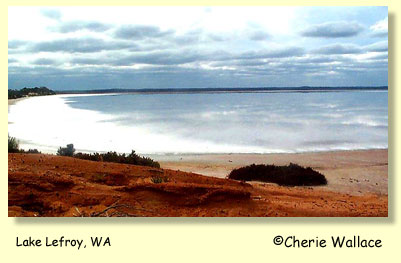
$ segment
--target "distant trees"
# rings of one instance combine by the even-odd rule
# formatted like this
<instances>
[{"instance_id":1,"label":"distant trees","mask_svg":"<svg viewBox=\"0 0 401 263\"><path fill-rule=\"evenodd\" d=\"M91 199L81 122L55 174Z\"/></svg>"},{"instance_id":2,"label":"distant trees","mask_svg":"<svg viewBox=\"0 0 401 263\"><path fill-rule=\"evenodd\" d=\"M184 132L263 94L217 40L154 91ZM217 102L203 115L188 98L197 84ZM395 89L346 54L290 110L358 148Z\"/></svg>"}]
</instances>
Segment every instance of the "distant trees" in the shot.
<instances>
[{"instance_id":1,"label":"distant trees","mask_svg":"<svg viewBox=\"0 0 401 263\"><path fill-rule=\"evenodd\" d=\"M67 147L60 147L57 152L57 155L64 156L68 156L72 157L73 156L75 152L74 145L72 144L67 144Z\"/></svg>"},{"instance_id":2,"label":"distant trees","mask_svg":"<svg viewBox=\"0 0 401 263\"><path fill-rule=\"evenodd\" d=\"M27 88L25 87L24 89L18 90L9 89L8 92L8 99L15 99L23 97L33 96L37 96L52 95L57 94L52 90L48 89L47 87L43 87Z\"/></svg>"}]
</instances>

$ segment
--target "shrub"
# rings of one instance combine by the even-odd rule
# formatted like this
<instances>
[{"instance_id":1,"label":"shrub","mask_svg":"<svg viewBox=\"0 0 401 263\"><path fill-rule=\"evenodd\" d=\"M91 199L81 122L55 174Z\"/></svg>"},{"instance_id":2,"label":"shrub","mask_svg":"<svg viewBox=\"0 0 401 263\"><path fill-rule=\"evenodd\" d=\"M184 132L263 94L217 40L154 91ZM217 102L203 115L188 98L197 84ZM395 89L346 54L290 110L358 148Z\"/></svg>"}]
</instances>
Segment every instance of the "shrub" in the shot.
<instances>
[{"instance_id":1,"label":"shrub","mask_svg":"<svg viewBox=\"0 0 401 263\"><path fill-rule=\"evenodd\" d=\"M74 154L74 158L82 159L86 160L95 161L103 161L101 154L97 153L90 154L78 152L79 153Z\"/></svg>"},{"instance_id":2,"label":"shrub","mask_svg":"<svg viewBox=\"0 0 401 263\"><path fill-rule=\"evenodd\" d=\"M36 149L30 149L27 151L23 149L21 149L17 152L21 153L30 154L41 154L41 152Z\"/></svg>"},{"instance_id":3,"label":"shrub","mask_svg":"<svg viewBox=\"0 0 401 263\"><path fill-rule=\"evenodd\" d=\"M152 182L156 184L163 183L163 182L167 182L169 181L168 177L155 176L154 175L151 179Z\"/></svg>"},{"instance_id":4,"label":"shrub","mask_svg":"<svg viewBox=\"0 0 401 263\"><path fill-rule=\"evenodd\" d=\"M160 164L157 162L148 157L142 157L136 154L134 150L132 150L132 151L127 157L128 164L129 163L136 164L140 165L153 167L158 168L160 168Z\"/></svg>"},{"instance_id":5,"label":"shrub","mask_svg":"<svg viewBox=\"0 0 401 263\"><path fill-rule=\"evenodd\" d=\"M63 148L65 147L60 147L57 152L57 155L64 156L68 156L72 157L74 155L75 151L73 144L68 144L67 147Z\"/></svg>"},{"instance_id":6,"label":"shrub","mask_svg":"<svg viewBox=\"0 0 401 263\"><path fill-rule=\"evenodd\" d=\"M28 151L24 151L25 153L32 154L40 154L41 152L36 149L29 149Z\"/></svg>"},{"instance_id":7,"label":"shrub","mask_svg":"<svg viewBox=\"0 0 401 263\"><path fill-rule=\"evenodd\" d=\"M40 154L41 152L36 149L30 149L27 151L23 149L19 149L19 141L14 137L12 137L8 135L8 152L11 153L17 153L34 154Z\"/></svg>"},{"instance_id":8,"label":"shrub","mask_svg":"<svg viewBox=\"0 0 401 263\"><path fill-rule=\"evenodd\" d=\"M126 155L125 153L121 154L116 153L118 152L97 153L88 154L86 153L80 153L74 154L75 159L76 158L94 161L99 161L119 163L130 164L136 165L147 166L156 168L160 168L160 164L150 158L146 157L142 157L138 155L132 150L131 154Z\"/></svg>"},{"instance_id":9,"label":"shrub","mask_svg":"<svg viewBox=\"0 0 401 263\"><path fill-rule=\"evenodd\" d=\"M19 144L18 140L14 137L10 137L8 134L8 152L11 153L18 153L19 151Z\"/></svg>"},{"instance_id":10,"label":"shrub","mask_svg":"<svg viewBox=\"0 0 401 263\"><path fill-rule=\"evenodd\" d=\"M296 164L291 163L287 166L263 165L258 165L252 164L252 165L236 169L233 170L228 176L229 179L241 180L250 181L260 181L267 182L276 183L280 185L291 186L307 186L326 185L327 183L325 176L316 171L309 167L307 168L302 167Z\"/></svg>"}]
</instances>

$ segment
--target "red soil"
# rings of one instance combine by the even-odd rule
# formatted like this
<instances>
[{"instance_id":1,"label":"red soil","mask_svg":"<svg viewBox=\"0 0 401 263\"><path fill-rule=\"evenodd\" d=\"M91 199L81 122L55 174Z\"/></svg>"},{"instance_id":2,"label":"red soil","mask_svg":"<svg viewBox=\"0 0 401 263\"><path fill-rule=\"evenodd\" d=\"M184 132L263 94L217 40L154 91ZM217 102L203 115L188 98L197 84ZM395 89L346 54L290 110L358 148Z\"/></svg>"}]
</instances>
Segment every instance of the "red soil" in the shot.
<instances>
[{"instance_id":1,"label":"red soil","mask_svg":"<svg viewBox=\"0 0 401 263\"><path fill-rule=\"evenodd\" d=\"M191 173L131 165L101 162L95 162L60 156L37 154L8 154L8 162L9 216L46 216L53 217L76 216L233 216L387 216L388 212L387 195L372 195L354 196L308 187L283 187L271 184L254 183L250 184L232 180L209 177ZM164 178L163 183L153 183L152 177Z\"/></svg>"}]
</instances>

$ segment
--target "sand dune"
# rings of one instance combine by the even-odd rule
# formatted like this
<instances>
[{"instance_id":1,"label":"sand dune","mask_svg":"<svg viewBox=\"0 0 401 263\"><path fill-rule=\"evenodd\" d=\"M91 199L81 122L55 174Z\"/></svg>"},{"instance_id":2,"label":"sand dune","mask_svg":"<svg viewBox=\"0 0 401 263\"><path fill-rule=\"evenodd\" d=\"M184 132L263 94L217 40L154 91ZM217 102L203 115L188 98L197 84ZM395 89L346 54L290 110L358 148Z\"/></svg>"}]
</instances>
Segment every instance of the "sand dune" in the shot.
<instances>
[{"instance_id":1,"label":"sand dune","mask_svg":"<svg viewBox=\"0 0 401 263\"><path fill-rule=\"evenodd\" d=\"M175 216L340 216L388 216L387 194L373 193L362 193L358 196L336 192L320 187L283 187L272 184L258 183L247 183L186 172L130 165L87 161L73 158L39 154L9 154L8 182L9 194L9 216ZM155 183L154 178L162 178L160 183ZM344 157L345 162L349 159Z\"/></svg>"}]
</instances>

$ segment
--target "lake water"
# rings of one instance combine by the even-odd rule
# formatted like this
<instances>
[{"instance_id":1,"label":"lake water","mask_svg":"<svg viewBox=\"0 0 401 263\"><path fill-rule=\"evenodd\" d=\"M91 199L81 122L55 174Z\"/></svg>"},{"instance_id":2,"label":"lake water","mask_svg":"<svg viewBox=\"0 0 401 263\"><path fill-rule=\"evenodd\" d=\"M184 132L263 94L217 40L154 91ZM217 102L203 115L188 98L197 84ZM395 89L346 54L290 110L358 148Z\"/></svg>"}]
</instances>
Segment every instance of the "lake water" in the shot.
<instances>
[{"instance_id":1,"label":"lake water","mask_svg":"<svg viewBox=\"0 0 401 263\"><path fill-rule=\"evenodd\" d=\"M55 152L58 147L71 143L80 151L108 151L129 152L133 149L142 154L195 153L275 153L388 148L388 91L345 91L343 92L304 92L231 93L111 94L103 95L61 95L29 98L9 107L9 134L20 139L22 149L36 148L44 152Z\"/></svg>"}]
</instances>

